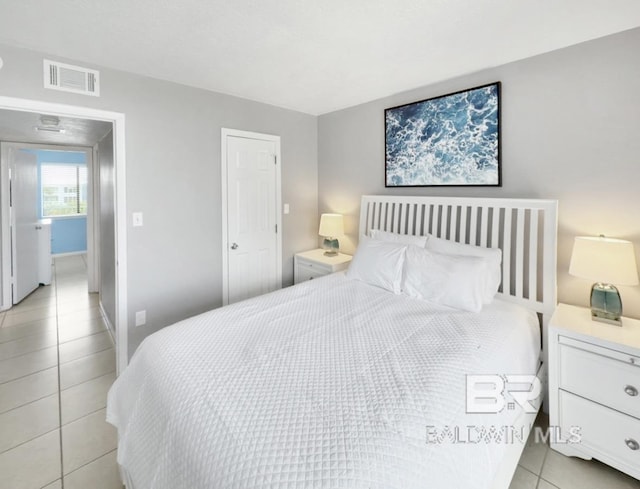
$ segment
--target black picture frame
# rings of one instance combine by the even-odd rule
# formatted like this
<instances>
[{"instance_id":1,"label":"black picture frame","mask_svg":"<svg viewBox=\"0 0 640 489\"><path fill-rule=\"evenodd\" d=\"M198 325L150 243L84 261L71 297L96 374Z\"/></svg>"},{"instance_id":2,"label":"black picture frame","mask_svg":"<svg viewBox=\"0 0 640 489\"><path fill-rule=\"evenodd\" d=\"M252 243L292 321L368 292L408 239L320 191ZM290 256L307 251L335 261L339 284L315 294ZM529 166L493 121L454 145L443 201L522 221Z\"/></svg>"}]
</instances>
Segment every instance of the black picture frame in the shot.
<instances>
[{"instance_id":1,"label":"black picture frame","mask_svg":"<svg viewBox=\"0 0 640 489\"><path fill-rule=\"evenodd\" d=\"M500 81L385 109L385 187L452 187L467 186L498 187L502 186L501 151L501 83Z\"/></svg>"}]
</instances>

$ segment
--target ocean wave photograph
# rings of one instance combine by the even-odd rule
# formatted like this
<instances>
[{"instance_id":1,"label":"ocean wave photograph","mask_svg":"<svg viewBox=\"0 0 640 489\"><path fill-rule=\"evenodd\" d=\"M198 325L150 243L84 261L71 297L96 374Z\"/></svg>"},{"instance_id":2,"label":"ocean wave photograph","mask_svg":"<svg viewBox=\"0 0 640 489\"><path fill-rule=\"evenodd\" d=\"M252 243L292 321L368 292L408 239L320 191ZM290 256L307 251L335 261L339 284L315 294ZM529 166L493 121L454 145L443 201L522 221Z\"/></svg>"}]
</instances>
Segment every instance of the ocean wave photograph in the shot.
<instances>
[{"instance_id":1,"label":"ocean wave photograph","mask_svg":"<svg viewBox=\"0 0 640 489\"><path fill-rule=\"evenodd\" d=\"M450 186L471 185L500 186L500 119L499 115L500 83L495 83L385 110L386 187L413 186Z\"/></svg>"}]
</instances>

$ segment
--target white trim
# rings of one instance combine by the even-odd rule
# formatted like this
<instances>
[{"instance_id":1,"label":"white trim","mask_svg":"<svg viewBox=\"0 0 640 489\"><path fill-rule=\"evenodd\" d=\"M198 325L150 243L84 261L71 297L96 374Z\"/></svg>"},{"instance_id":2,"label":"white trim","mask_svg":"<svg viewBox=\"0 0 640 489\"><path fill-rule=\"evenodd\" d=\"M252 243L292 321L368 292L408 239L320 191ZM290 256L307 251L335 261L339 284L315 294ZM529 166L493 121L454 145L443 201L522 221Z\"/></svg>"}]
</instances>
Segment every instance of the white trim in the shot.
<instances>
[{"instance_id":1,"label":"white trim","mask_svg":"<svg viewBox=\"0 0 640 489\"><path fill-rule=\"evenodd\" d=\"M106 121L113 123L115 170L115 217L116 301L116 339L117 373L122 372L128 363L128 318L127 295L127 248L126 185L125 114L86 107L66 105L41 101L0 96L0 109L40 113L62 116ZM5 233L3 229L2 236L2 256L3 270L6 270L6 249L11 250L5 246ZM2 195L5 196L8 189L7 175L2 174ZM8 222L8 206L2 205L2 225Z\"/></svg>"},{"instance_id":2,"label":"white trim","mask_svg":"<svg viewBox=\"0 0 640 489\"><path fill-rule=\"evenodd\" d=\"M280 136L226 128L221 128L221 184L222 230L221 234L222 238L222 301L223 305L229 304L228 275L228 250L229 246L228 241L227 163L227 137L231 136L270 141L274 142L277 162L276 167L276 223L278 231L276 237L276 283L278 288L282 288L282 236L283 232L282 221L281 168L281 140Z\"/></svg>"},{"instance_id":3,"label":"white trim","mask_svg":"<svg viewBox=\"0 0 640 489\"><path fill-rule=\"evenodd\" d=\"M47 216L43 216L42 219L48 219L52 221L61 220L70 220L83 218L87 219L88 218L88 214L71 214L69 215L63 215Z\"/></svg>"},{"instance_id":4,"label":"white trim","mask_svg":"<svg viewBox=\"0 0 640 489\"><path fill-rule=\"evenodd\" d=\"M87 226L87 230L88 236L87 241L88 253L91 242L91 252L94 259L87 261L87 269L88 289L90 293L99 293L100 275L100 269L99 265L100 259L100 227L98 224L100 221L100 195L99 166L97 144L91 148L92 157L91 182L91 198L92 204L91 211L87 217L87 222L92 221L92 227Z\"/></svg>"},{"instance_id":5,"label":"white trim","mask_svg":"<svg viewBox=\"0 0 640 489\"><path fill-rule=\"evenodd\" d=\"M52 258L58 258L74 256L83 255L88 254L86 250L85 251L81 251L69 252L62 253L52 254Z\"/></svg>"},{"instance_id":6,"label":"white trim","mask_svg":"<svg viewBox=\"0 0 640 489\"><path fill-rule=\"evenodd\" d=\"M112 343L115 347L116 342L116 338L114 336L114 328L109 319L103 306L102 302L99 301L98 306L104 322L107 327L107 330L111 339Z\"/></svg>"},{"instance_id":7,"label":"white trim","mask_svg":"<svg viewBox=\"0 0 640 489\"><path fill-rule=\"evenodd\" d=\"M1 240L0 245L0 253L2 262L1 275L0 279L2 282L2 295L0 305L0 310L6 310L12 308L12 302L11 287L12 279L10 271L12 269L11 256L12 243L10 229L9 183L8 146L4 144L0 144L1 153L0 158L0 233Z\"/></svg>"}]
</instances>

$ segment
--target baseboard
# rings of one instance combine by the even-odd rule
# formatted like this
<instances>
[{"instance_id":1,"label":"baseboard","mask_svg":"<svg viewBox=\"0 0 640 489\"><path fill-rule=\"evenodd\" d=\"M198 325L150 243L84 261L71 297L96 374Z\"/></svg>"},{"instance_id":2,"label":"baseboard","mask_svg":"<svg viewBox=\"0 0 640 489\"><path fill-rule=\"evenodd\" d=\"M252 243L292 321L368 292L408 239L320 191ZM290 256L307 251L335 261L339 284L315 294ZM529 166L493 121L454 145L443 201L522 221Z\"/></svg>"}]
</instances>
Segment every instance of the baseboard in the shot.
<instances>
[{"instance_id":1,"label":"baseboard","mask_svg":"<svg viewBox=\"0 0 640 489\"><path fill-rule=\"evenodd\" d=\"M114 347L116 349L116 345L115 330L108 317L101 301L99 301L99 308L102 316L105 323Z\"/></svg>"},{"instance_id":2,"label":"baseboard","mask_svg":"<svg viewBox=\"0 0 640 489\"><path fill-rule=\"evenodd\" d=\"M63 253L59 253L51 254L52 258L58 258L74 256L79 255L86 255L87 251L85 250L83 251L67 252Z\"/></svg>"}]
</instances>

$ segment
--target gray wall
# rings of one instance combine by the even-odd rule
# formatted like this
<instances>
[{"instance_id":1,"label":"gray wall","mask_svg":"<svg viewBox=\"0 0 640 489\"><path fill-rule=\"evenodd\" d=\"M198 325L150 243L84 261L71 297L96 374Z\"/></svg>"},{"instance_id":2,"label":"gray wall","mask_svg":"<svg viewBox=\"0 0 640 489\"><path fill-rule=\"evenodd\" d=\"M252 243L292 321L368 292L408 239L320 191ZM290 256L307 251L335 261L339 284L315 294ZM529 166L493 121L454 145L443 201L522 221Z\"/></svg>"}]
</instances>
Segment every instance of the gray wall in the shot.
<instances>
[{"instance_id":1,"label":"gray wall","mask_svg":"<svg viewBox=\"0 0 640 489\"><path fill-rule=\"evenodd\" d=\"M97 98L43 89L43 53L0 45L0 55L5 63L0 73L0 94L10 96L105 109L126 114L126 194L128 215L128 262L129 348L131 353L146 335L178 320L220 305L222 281L220 147L220 128L225 127L281 135L283 203L290 203L291 213L283 217L283 278L285 285L293 282L293 253L316 246L315 220L308 217L317 215L317 117L242 99L98 67L101 71L101 97ZM148 325L133 329L135 310L147 310ZM133 211L144 211L144 227L132 229L130 216ZM74 61L51 57L64 62Z\"/></svg>"},{"instance_id":2,"label":"gray wall","mask_svg":"<svg viewBox=\"0 0 640 489\"><path fill-rule=\"evenodd\" d=\"M345 212L347 238L340 243L347 252L353 251L357 236L359 196L365 194L432 195L550 198L559 200L558 284L560 301L580 305L588 305L590 282L567 275L574 235L604 235L632 240L640 257L640 76L640 28L626 32L389 97L369 103L321 116L318 123L319 212ZM488 83L502 81L502 164L503 186L499 188L422 188L390 189L384 188L384 109L390 107ZM640 287L620 287L626 314L640 318Z\"/></svg>"},{"instance_id":3,"label":"gray wall","mask_svg":"<svg viewBox=\"0 0 640 489\"><path fill-rule=\"evenodd\" d=\"M115 326L116 314L115 289L116 268L115 259L115 219L114 215L115 203L115 171L113 145L113 130L109 132L97 145L97 160L99 176L99 213L100 217L99 224L99 259L100 281L99 288L101 305L109 321L111 326Z\"/></svg>"}]
</instances>

